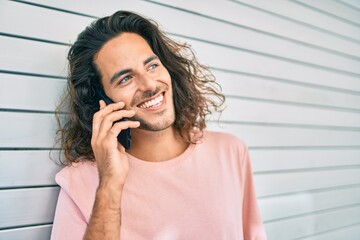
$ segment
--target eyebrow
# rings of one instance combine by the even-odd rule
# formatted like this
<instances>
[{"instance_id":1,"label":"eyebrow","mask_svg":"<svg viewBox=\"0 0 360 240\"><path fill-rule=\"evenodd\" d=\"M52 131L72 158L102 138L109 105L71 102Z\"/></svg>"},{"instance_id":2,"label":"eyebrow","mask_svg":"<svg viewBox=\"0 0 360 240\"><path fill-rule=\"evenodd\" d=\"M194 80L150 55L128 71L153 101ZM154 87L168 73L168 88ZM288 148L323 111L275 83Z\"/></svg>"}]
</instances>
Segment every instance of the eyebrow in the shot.
<instances>
[{"instance_id":1,"label":"eyebrow","mask_svg":"<svg viewBox=\"0 0 360 240\"><path fill-rule=\"evenodd\" d=\"M132 69L128 68L129 69L125 69L118 72L113 75L110 80L110 85L113 84L116 79L122 75L123 75L132 71ZM143 61L143 65L145 65L152 61L159 58L157 57L159 56L154 55L152 56L151 56Z\"/></svg>"}]
</instances>

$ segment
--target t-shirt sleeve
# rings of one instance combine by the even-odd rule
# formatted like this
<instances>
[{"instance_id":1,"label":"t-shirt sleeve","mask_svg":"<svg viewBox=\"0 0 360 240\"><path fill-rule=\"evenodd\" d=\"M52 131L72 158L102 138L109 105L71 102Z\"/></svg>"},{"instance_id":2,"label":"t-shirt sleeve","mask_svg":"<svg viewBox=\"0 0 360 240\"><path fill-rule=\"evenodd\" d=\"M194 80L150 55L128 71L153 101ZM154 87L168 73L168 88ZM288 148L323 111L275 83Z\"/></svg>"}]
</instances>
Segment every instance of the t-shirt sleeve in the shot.
<instances>
[{"instance_id":1,"label":"t-shirt sleeve","mask_svg":"<svg viewBox=\"0 0 360 240\"><path fill-rule=\"evenodd\" d=\"M253 178L251 165L250 158L247 147L245 146L242 156L243 190L243 204L242 208L243 217L242 215L243 221L243 228L244 240L266 240L267 238L265 230L262 221L259 208L257 202L255 188Z\"/></svg>"},{"instance_id":2,"label":"t-shirt sleeve","mask_svg":"<svg viewBox=\"0 0 360 240\"><path fill-rule=\"evenodd\" d=\"M66 192L65 190L61 189L59 195L55 215L51 236L51 240L82 240L87 226L87 224L83 215L80 210L74 202Z\"/></svg>"}]
</instances>

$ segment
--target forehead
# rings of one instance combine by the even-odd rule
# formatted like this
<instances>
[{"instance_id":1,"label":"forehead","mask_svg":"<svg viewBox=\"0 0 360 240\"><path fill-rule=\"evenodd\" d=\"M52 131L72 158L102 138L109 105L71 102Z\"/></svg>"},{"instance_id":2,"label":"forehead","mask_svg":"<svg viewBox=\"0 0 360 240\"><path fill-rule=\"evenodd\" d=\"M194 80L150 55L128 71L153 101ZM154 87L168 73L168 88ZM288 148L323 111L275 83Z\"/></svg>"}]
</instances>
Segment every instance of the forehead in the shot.
<instances>
[{"instance_id":1,"label":"forehead","mask_svg":"<svg viewBox=\"0 0 360 240\"><path fill-rule=\"evenodd\" d=\"M94 60L96 64L99 68L101 72L106 71L108 67L115 67L113 66L122 67L132 67L128 65L130 65L143 60L150 56L154 54L151 48L145 39L139 35L135 33L126 33L121 34L105 43L98 53L94 56Z\"/></svg>"}]
</instances>

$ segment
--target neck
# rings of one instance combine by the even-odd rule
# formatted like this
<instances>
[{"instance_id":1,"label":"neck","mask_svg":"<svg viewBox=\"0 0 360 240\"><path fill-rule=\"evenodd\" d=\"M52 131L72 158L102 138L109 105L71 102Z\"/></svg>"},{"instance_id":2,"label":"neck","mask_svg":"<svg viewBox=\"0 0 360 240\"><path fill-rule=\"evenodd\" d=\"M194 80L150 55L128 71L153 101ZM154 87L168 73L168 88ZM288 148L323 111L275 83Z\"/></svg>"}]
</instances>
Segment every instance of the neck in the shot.
<instances>
[{"instance_id":1,"label":"neck","mask_svg":"<svg viewBox=\"0 0 360 240\"><path fill-rule=\"evenodd\" d=\"M131 155L142 160L156 162L169 160L178 156L184 152L187 148L189 144L177 133L173 127L170 127L166 129L161 131L150 131L139 129L132 129L132 147L127 152Z\"/></svg>"}]
</instances>

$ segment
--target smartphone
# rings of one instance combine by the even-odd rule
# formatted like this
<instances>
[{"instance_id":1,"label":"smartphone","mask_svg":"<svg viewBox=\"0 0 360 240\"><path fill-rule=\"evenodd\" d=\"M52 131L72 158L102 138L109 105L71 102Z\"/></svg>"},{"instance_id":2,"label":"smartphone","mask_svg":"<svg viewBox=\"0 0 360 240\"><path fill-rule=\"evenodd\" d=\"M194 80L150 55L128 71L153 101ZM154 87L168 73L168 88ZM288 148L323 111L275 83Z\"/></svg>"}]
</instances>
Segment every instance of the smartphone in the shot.
<instances>
[{"instance_id":1,"label":"smartphone","mask_svg":"<svg viewBox=\"0 0 360 240\"><path fill-rule=\"evenodd\" d=\"M119 143L123 145L125 149L130 149L131 145L131 130L129 127L128 129L122 130L118 136L117 137ZM98 101L103 100L104 100L107 105L113 103L113 101L108 97L106 95L101 89L97 88L95 88L95 94ZM128 120L126 117L115 122L114 123L121 121L126 121Z\"/></svg>"}]
</instances>

